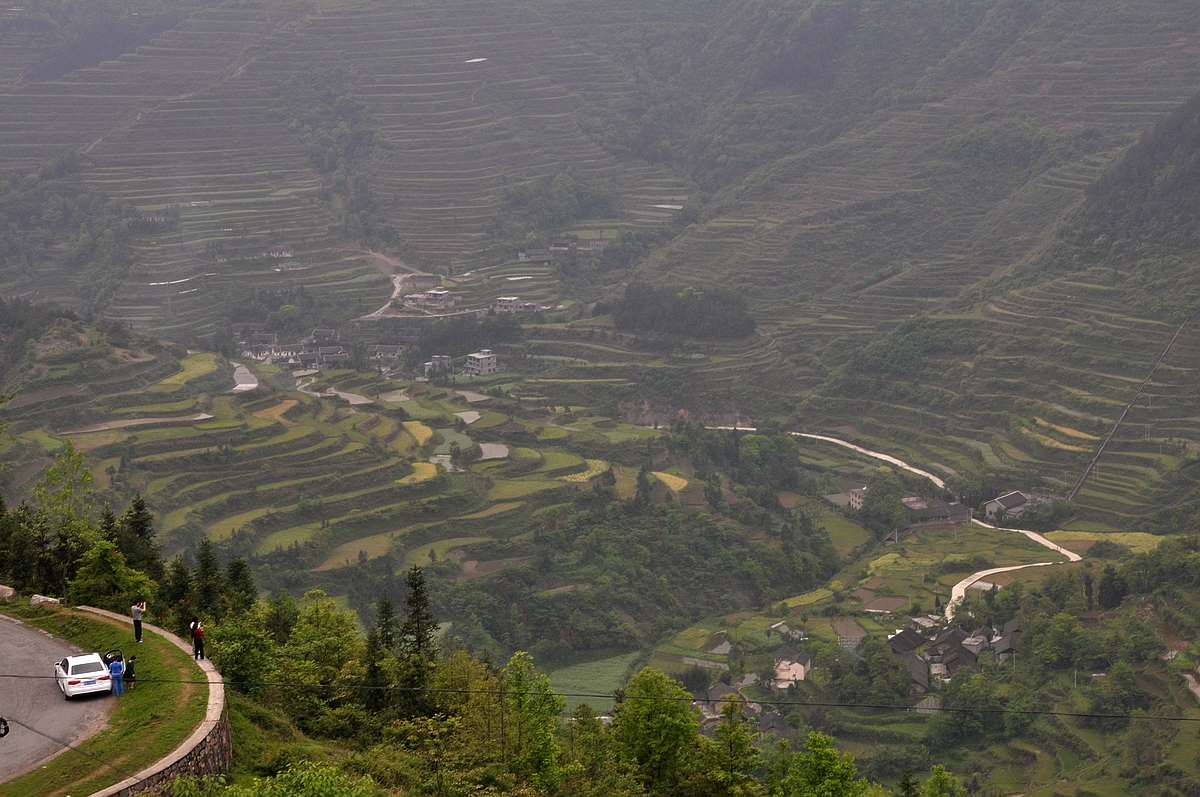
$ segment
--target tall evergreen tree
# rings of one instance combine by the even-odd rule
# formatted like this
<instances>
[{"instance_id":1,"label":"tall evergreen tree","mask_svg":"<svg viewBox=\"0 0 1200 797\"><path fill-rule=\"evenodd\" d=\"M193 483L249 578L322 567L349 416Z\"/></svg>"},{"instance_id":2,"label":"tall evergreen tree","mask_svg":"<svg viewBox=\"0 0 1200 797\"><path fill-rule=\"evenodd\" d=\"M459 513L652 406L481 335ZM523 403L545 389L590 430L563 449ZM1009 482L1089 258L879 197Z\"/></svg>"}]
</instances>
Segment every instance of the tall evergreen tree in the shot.
<instances>
[{"instance_id":1,"label":"tall evergreen tree","mask_svg":"<svg viewBox=\"0 0 1200 797\"><path fill-rule=\"evenodd\" d=\"M406 573L405 578L408 594L405 600L405 620L401 628L399 644L403 653L431 659L437 654L434 640L438 626L438 620L431 610L426 582L421 568L414 564Z\"/></svg>"},{"instance_id":2,"label":"tall evergreen tree","mask_svg":"<svg viewBox=\"0 0 1200 797\"><path fill-rule=\"evenodd\" d=\"M385 592L378 600L375 605L375 619L373 625L373 631L376 635L379 643L385 650L394 652L400 634L398 621L394 604L389 596Z\"/></svg>"},{"instance_id":3,"label":"tall evergreen tree","mask_svg":"<svg viewBox=\"0 0 1200 797\"><path fill-rule=\"evenodd\" d=\"M130 567L143 571L151 578L157 581L162 579L164 572L160 550L155 541L154 519L142 497L137 493L117 524L115 541Z\"/></svg>"},{"instance_id":4,"label":"tall evergreen tree","mask_svg":"<svg viewBox=\"0 0 1200 797\"><path fill-rule=\"evenodd\" d=\"M223 594L231 612L236 613L244 612L253 606L257 602L258 592L251 570L245 560L239 556L229 562L226 568L223 583Z\"/></svg>"},{"instance_id":5,"label":"tall evergreen tree","mask_svg":"<svg viewBox=\"0 0 1200 797\"><path fill-rule=\"evenodd\" d=\"M634 499L634 504L640 508L644 508L649 507L652 501L652 493L653 487L649 477L650 471L648 465L643 465L639 471L636 483L636 493Z\"/></svg>"},{"instance_id":6,"label":"tall evergreen tree","mask_svg":"<svg viewBox=\"0 0 1200 797\"><path fill-rule=\"evenodd\" d=\"M181 555L176 555L168 565L165 577L159 588L158 598L165 611L173 614L175 627L180 630L185 626L192 613L194 605L192 572Z\"/></svg>"},{"instance_id":7,"label":"tall evergreen tree","mask_svg":"<svg viewBox=\"0 0 1200 797\"><path fill-rule=\"evenodd\" d=\"M1127 585L1124 578L1118 570L1111 563L1106 565L1098 580L1096 590L1098 604L1104 609L1108 610L1117 608L1124 599L1127 593Z\"/></svg>"},{"instance_id":8,"label":"tall evergreen tree","mask_svg":"<svg viewBox=\"0 0 1200 797\"><path fill-rule=\"evenodd\" d=\"M195 610L217 615L220 609L219 603L223 588L221 567L212 541L206 537L199 541L196 552L197 563L194 575Z\"/></svg>"},{"instance_id":9,"label":"tall evergreen tree","mask_svg":"<svg viewBox=\"0 0 1200 797\"><path fill-rule=\"evenodd\" d=\"M299 618L300 612L295 600L289 595L286 589L281 589L277 597L267 600L267 608L264 620L264 626L277 645L282 645L286 644Z\"/></svg>"},{"instance_id":10,"label":"tall evergreen tree","mask_svg":"<svg viewBox=\"0 0 1200 797\"><path fill-rule=\"evenodd\" d=\"M101 515L99 523L99 531L101 536L108 541L118 544L118 526L116 517L108 503L105 503L101 510ZM127 562L128 564L128 557L126 557Z\"/></svg>"}]
</instances>

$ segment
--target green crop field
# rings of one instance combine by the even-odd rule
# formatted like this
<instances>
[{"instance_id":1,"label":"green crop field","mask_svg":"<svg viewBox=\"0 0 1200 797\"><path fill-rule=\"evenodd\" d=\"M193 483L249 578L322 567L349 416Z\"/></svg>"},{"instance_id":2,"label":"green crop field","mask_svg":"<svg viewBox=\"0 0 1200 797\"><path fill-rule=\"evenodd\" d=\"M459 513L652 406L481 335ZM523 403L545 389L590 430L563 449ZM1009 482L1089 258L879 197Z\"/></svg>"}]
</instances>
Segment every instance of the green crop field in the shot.
<instances>
[{"instance_id":1,"label":"green crop field","mask_svg":"<svg viewBox=\"0 0 1200 797\"><path fill-rule=\"evenodd\" d=\"M607 695L623 685L630 667L642 654L634 652L595 661L578 664L552 671L548 673L552 687L559 693L568 693L566 699L566 710L569 714L581 703L586 703L599 712L608 713L612 710L613 701L611 697L600 697L596 695Z\"/></svg>"}]
</instances>

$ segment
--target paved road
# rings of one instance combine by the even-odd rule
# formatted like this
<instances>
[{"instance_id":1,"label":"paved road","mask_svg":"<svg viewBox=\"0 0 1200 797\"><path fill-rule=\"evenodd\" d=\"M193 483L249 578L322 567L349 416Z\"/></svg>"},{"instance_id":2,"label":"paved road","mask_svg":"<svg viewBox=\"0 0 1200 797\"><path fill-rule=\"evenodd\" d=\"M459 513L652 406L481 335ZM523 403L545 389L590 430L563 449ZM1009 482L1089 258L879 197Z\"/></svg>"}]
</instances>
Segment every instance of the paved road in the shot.
<instances>
[{"instance_id":1,"label":"paved road","mask_svg":"<svg viewBox=\"0 0 1200 797\"><path fill-rule=\"evenodd\" d=\"M65 748L11 721L17 720L43 733L74 744L104 727L114 699L107 694L81 697L66 702L52 677L44 679L17 679L0 677L0 714L10 721L10 733L0 741L0 783L9 780ZM0 675L16 674L53 676L53 663L79 651L72 646L0 614Z\"/></svg>"}]
</instances>

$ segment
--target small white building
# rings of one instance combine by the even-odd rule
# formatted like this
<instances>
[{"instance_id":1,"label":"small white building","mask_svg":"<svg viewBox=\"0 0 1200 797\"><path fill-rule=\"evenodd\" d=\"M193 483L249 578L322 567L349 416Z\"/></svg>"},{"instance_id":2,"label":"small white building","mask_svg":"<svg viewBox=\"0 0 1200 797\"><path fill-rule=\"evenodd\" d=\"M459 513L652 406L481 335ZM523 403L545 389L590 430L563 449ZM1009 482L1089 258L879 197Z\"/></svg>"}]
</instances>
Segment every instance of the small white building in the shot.
<instances>
[{"instance_id":1,"label":"small white building","mask_svg":"<svg viewBox=\"0 0 1200 797\"><path fill-rule=\"evenodd\" d=\"M516 312L520 303L519 297L513 296L503 296L497 298L493 304L493 308L497 314L511 314Z\"/></svg>"},{"instance_id":2,"label":"small white building","mask_svg":"<svg viewBox=\"0 0 1200 797\"><path fill-rule=\"evenodd\" d=\"M496 355L491 349L483 349L477 352L467 355L467 361L463 372L468 375L482 376L496 373L500 370Z\"/></svg>"},{"instance_id":3,"label":"small white building","mask_svg":"<svg viewBox=\"0 0 1200 797\"><path fill-rule=\"evenodd\" d=\"M807 652L796 653L785 648L781 648L775 652L774 678L771 685L777 690L784 690L796 683L804 681L808 672L812 669L812 658Z\"/></svg>"},{"instance_id":4,"label":"small white building","mask_svg":"<svg viewBox=\"0 0 1200 797\"><path fill-rule=\"evenodd\" d=\"M862 509L864 497L868 487L862 487L850 490L848 494L850 508L857 511Z\"/></svg>"},{"instance_id":5,"label":"small white building","mask_svg":"<svg viewBox=\"0 0 1200 797\"><path fill-rule=\"evenodd\" d=\"M424 362L424 374L426 378L442 374L450 374L452 371L452 358L447 355L433 355L430 361Z\"/></svg>"}]
</instances>

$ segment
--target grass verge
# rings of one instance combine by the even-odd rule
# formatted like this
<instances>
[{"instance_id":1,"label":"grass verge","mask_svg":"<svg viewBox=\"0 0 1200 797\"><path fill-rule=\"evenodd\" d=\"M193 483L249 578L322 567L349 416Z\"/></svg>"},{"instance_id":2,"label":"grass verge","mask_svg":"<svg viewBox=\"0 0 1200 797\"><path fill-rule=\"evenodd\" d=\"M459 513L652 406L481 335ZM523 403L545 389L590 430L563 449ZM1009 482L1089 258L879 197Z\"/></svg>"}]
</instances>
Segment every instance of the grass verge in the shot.
<instances>
[{"instance_id":1,"label":"grass verge","mask_svg":"<svg viewBox=\"0 0 1200 797\"><path fill-rule=\"evenodd\" d=\"M139 686L117 700L106 728L77 745L79 749L135 773L170 753L192 733L205 717L209 689L202 684L171 682L204 680L204 675L187 654L162 637L147 630L142 645L134 645L130 626L72 610L42 605L38 607L2 606L0 611L88 650L102 652L120 647L129 656L136 647ZM56 795L89 794L125 779L125 774L79 754L68 750L41 767L2 785L4 797L52 797Z\"/></svg>"}]
</instances>

